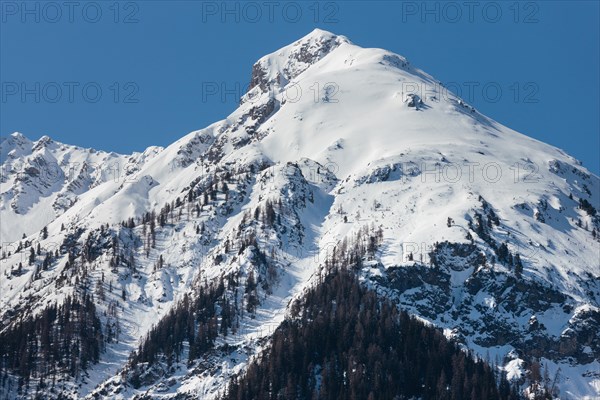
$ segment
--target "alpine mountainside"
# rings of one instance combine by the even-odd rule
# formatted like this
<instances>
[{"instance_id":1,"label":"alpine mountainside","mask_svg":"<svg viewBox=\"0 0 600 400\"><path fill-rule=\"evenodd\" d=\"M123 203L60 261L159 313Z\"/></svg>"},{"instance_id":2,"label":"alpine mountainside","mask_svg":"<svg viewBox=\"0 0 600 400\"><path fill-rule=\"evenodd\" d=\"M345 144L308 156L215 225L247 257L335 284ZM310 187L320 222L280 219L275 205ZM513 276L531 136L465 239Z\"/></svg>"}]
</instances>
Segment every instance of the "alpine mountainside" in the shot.
<instances>
[{"instance_id":1,"label":"alpine mountainside","mask_svg":"<svg viewBox=\"0 0 600 400\"><path fill-rule=\"evenodd\" d=\"M0 235L0 398L113 398L273 398L404 397L441 398L445 382L448 398L516 398L520 396L596 399L600 393L600 179L563 151L516 132L483 115L399 55L381 49L361 48L343 37L319 30L257 61L252 68L250 86L236 110L225 119L187 135L165 148L152 147L141 153L122 155L64 145L46 137L33 142L18 132L0 141ZM401 393L388 382L403 379L409 382Z\"/></svg>"},{"instance_id":2,"label":"alpine mountainside","mask_svg":"<svg viewBox=\"0 0 600 400\"><path fill-rule=\"evenodd\" d=\"M339 266L313 289L308 292L299 304L294 304L291 319L281 324L272 337L270 349L250 364L242 379L232 379L224 399L269 399L273 398L300 399L382 399L412 398L433 399L518 399L516 385L511 388L505 376L482 361L476 361L455 344L450 344L441 332L399 310L388 300L381 301L373 291L365 290L355 275Z\"/></svg>"}]
</instances>

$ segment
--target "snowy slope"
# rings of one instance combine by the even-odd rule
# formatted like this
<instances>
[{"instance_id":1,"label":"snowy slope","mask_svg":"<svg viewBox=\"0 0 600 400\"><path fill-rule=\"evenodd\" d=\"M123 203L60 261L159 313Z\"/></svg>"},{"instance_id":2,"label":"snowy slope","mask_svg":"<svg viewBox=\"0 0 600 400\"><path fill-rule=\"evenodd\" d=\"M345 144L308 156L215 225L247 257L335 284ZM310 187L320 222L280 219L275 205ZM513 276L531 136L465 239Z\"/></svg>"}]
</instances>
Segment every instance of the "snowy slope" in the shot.
<instances>
[{"instance_id":1,"label":"snowy slope","mask_svg":"<svg viewBox=\"0 0 600 400\"><path fill-rule=\"evenodd\" d=\"M96 300L103 324L112 324L110 309L119 308L120 341L108 344L99 362L67 390L81 397L93 392L101 398L128 398L145 392L158 398L179 393L196 393L200 399L212 397L264 346L269 335L285 316L289 301L318 279L326 258L365 226L383 231L382 243L361 272L366 283L482 355L495 356L516 380L531 357L541 357L553 373L560 367L560 393L577 398L600 397L600 339L600 245L599 238L600 180L563 151L520 134L477 112L402 57L380 49L363 49L343 37L317 29L302 39L260 59L253 67L251 85L239 108L224 120L187 135L164 149L152 148L130 157L80 149L43 138L34 143L18 133L0 142L3 173L0 202L2 243L20 240L23 231L44 249L61 250L51 267L37 275L36 266L26 266L24 274L15 273L18 263L28 263L25 249L15 255L16 244L1 248L12 252L0 266L0 330L15 322L14 315L31 315L86 283L92 288L112 286L115 290ZM200 365L182 365L139 388L132 388L118 371L146 334L185 295L232 273L246 280L251 270L271 285L260 291L261 303L254 317L242 317L237 334L217 339L219 344L237 345L236 350L213 352ZM98 245L97 256L82 261L86 275L66 266L68 256L63 244L71 241L82 247L91 233L91 243L103 243L103 237L115 236L126 262L111 264L117 249ZM151 242L147 228L138 221L145 212L158 211L167 203L175 209ZM247 234L257 238L255 245L274 269L261 270L251 249L236 250ZM257 208L266 209L274 203L281 218L274 225L250 221ZM82 167L69 176L71 165L103 166L112 164L129 165L116 179L106 178L106 170L92 167L92 174ZM519 254L524 269L517 275L514 264L498 259L497 247L505 241L511 256ZM49 179L31 169L57 164L66 178ZM215 196L205 203L201 196L214 190ZM48 224L48 237L44 240L39 230ZM120 224L135 217L135 228ZM155 268L161 255L165 268Z\"/></svg>"},{"instance_id":2,"label":"snowy slope","mask_svg":"<svg viewBox=\"0 0 600 400\"><path fill-rule=\"evenodd\" d=\"M4 243L17 241L24 234L28 235L39 230L63 213L78 201L80 195L95 187L107 182L117 182L125 179L163 149L154 146L143 152L127 156L71 146L56 142L47 136L33 142L20 133L15 133L0 140L0 208L3 220L0 233Z\"/></svg>"}]
</instances>

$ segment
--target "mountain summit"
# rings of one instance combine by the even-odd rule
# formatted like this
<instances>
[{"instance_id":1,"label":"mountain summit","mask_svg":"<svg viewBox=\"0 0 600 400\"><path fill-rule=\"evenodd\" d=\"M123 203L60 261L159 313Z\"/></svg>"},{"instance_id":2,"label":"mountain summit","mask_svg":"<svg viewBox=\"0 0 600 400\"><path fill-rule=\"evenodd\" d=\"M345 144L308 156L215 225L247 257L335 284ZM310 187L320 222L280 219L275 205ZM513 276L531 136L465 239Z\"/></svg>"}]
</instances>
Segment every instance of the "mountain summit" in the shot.
<instances>
[{"instance_id":1,"label":"mountain summit","mask_svg":"<svg viewBox=\"0 0 600 400\"><path fill-rule=\"evenodd\" d=\"M0 265L0 399L34 398L37 392L49 398L220 398L241 392L246 382L284 357L286 331L309 338L321 305L335 315L339 310L328 303L352 308L352 302L326 298L341 287L366 301L371 298L364 290L414 316L441 331L443 336L486 364L516 392L532 397L546 390L572 398L600 397L600 213L600 179L563 151L509 129L481 113L403 57L382 49L361 48L344 37L317 29L305 37L258 60L252 68L251 83L238 108L224 120L188 134L166 148L151 147L142 153L121 155L66 145L44 138L34 143L18 133L0 142L1 181L0 208L3 261ZM306 390L322 396L331 376L324 363L312 362ZM377 336L362 325L370 319L361 314L359 327L347 318L339 320L367 338ZM363 289L334 279L350 270ZM449 370L433 380L444 388ZM343 377L357 373L348 359ZM387 311L381 313L387 332L392 332ZM385 392L382 397L409 394Z\"/></svg>"},{"instance_id":2,"label":"mountain summit","mask_svg":"<svg viewBox=\"0 0 600 400\"><path fill-rule=\"evenodd\" d=\"M286 86L288 82L322 59L342 44L351 44L345 36L338 36L326 31L315 29L309 34L296 42L258 60L253 67L252 76L249 88L250 96L253 92L253 89L257 88L262 92L280 89Z\"/></svg>"}]
</instances>

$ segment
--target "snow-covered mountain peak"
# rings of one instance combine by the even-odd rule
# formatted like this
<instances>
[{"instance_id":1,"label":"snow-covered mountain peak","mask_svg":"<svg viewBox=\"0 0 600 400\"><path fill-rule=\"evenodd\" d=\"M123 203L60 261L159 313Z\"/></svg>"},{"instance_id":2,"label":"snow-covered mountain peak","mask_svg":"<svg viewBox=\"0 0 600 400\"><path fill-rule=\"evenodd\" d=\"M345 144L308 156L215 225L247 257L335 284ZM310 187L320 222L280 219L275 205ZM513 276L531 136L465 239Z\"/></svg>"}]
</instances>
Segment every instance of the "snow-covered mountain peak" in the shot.
<instances>
[{"instance_id":1,"label":"snow-covered mountain peak","mask_svg":"<svg viewBox=\"0 0 600 400\"><path fill-rule=\"evenodd\" d=\"M26 137L26 136L19 132L14 132L9 136L16 140L29 140Z\"/></svg>"},{"instance_id":2,"label":"snow-covered mountain peak","mask_svg":"<svg viewBox=\"0 0 600 400\"><path fill-rule=\"evenodd\" d=\"M164 391L186 393L192 398L213 398L231 374L241 371L250 354L258 354L271 326L278 326L288 311L287 304L317 280L354 242L359 251L350 258L365 281L415 315L424 318L481 356L489 352L517 378L532 357L543 357L553 372L560 367L567 378L557 384L571 397L600 396L600 376L594 375L600 364L600 281L598 259L600 220L600 180L560 150L520 134L483 115L399 55L378 48L362 48L330 32L316 30L301 39L262 58L254 64L251 88L239 107L225 119L188 134L163 149L157 146L126 156L65 145L46 138L33 142L18 133L1 141L2 167L0 202L2 241L16 241L0 266L0 330L18 324L11 316L39 312L68 294L95 292L97 313L107 340L81 386L73 387L72 398L82 398L97 388L96 398L130 398L142 392L159 399ZM191 299L218 281L225 282L209 303L219 305L208 318L220 322L225 335L215 333L214 346L195 347L188 364L178 366L185 374L153 371L154 366L128 364L127 357L159 322L166 332L171 328L167 314L187 296ZM39 243L40 251L26 258Z\"/></svg>"},{"instance_id":3,"label":"snow-covered mountain peak","mask_svg":"<svg viewBox=\"0 0 600 400\"><path fill-rule=\"evenodd\" d=\"M335 49L338 46L343 43L352 44L352 43L346 36L335 34L331 32L317 28L295 42L294 42L289 45L285 46L277 52L288 50L292 50L292 54L294 49L310 49L312 53L322 53L323 56Z\"/></svg>"},{"instance_id":4,"label":"snow-covered mountain peak","mask_svg":"<svg viewBox=\"0 0 600 400\"><path fill-rule=\"evenodd\" d=\"M47 135L43 135L36 143L39 145L42 145L47 144L53 142L53 139Z\"/></svg>"},{"instance_id":5,"label":"snow-covered mountain peak","mask_svg":"<svg viewBox=\"0 0 600 400\"><path fill-rule=\"evenodd\" d=\"M26 136L18 132L15 132L10 135L5 137L0 137L0 164L4 164L8 158L13 158L17 157L29 148L31 147L32 143Z\"/></svg>"},{"instance_id":6,"label":"snow-covered mountain peak","mask_svg":"<svg viewBox=\"0 0 600 400\"><path fill-rule=\"evenodd\" d=\"M0 226L0 235L3 242L18 240L22 235L38 231L79 201L79 197L90 189L107 182L114 182L136 171L140 166L160 152L161 148L149 148L145 152L126 155L69 145L56 141L45 135L35 142L18 132L3 138L0 144L0 211L2 215L2 222Z\"/></svg>"},{"instance_id":7,"label":"snow-covered mountain peak","mask_svg":"<svg viewBox=\"0 0 600 400\"><path fill-rule=\"evenodd\" d=\"M19 132L15 132L5 137L0 137L0 145L7 146L16 146L21 145L21 146L31 142L26 136Z\"/></svg>"},{"instance_id":8,"label":"snow-covered mountain peak","mask_svg":"<svg viewBox=\"0 0 600 400\"><path fill-rule=\"evenodd\" d=\"M329 31L318 28L313 29L313 30L303 37L294 42L294 44L302 42L313 41L317 40L318 41L324 39L328 40L334 38L339 38L346 42L350 43L349 39L345 36L336 34Z\"/></svg>"},{"instance_id":9,"label":"snow-covered mountain peak","mask_svg":"<svg viewBox=\"0 0 600 400\"><path fill-rule=\"evenodd\" d=\"M38 140L33 143L32 151L37 151L48 148L54 145L59 146L63 145L62 143L58 143L56 142L48 136L44 135Z\"/></svg>"},{"instance_id":10,"label":"snow-covered mountain peak","mask_svg":"<svg viewBox=\"0 0 600 400\"><path fill-rule=\"evenodd\" d=\"M344 36L334 34L320 29L316 29L299 40L259 59L253 66L251 81L248 90L248 96L252 96L257 94L279 89L283 87L290 81L332 52L342 44L351 44L351 42Z\"/></svg>"}]
</instances>

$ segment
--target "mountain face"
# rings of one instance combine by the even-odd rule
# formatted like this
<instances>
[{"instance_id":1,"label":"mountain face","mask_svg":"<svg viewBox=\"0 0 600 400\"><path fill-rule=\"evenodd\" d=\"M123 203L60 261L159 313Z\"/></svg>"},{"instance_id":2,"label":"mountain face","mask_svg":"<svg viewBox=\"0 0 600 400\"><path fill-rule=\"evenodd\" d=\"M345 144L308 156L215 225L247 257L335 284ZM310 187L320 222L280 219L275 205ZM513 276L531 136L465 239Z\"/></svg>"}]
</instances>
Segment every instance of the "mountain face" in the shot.
<instances>
[{"instance_id":1,"label":"mountain face","mask_svg":"<svg viewBox=\"0 0 600 400\"><path fill-rule=\"evenodd\" d=\"M360 48L342 36L316 30L300 40L258 60L252 68L251 86L231 115L168 146L126 156L64 145L45 137L34 143L18 133L0 141L0 196L2 259L0 266L0 398L221 398L239 390L246 371L264 371L258 361L277 363L270 355L302 308L317 313L307 301L321 283L342 267L352 270L363 287L443 333L445 337L491 365L522 394L533 396L541 384L561 398L599 398L600 384L600 180L563 151L516 132L483 115L399 55L384 50ZM319 390L325 371L313 364L312 390Z\"/></svg>"},{"instance_id":2,"label":"mountain face","mask_svg":"<svg viewBox=\"0 0 600 400\"><path fill-rule=\"evenodd\" d=\"M2 215L1 233L3 243L16 242L24 235L30 235L41 230L45 226L53 221L79 200L79 196L107 181L125 181L141 168L146 161L159 153L163 149L156 147L148 148L144 153L127 156L71 146L56 142L45 136L34 143L18 132L0 140L0 159L1 163L0 185L0 208Z\"/></svg>"}]
</instances>

